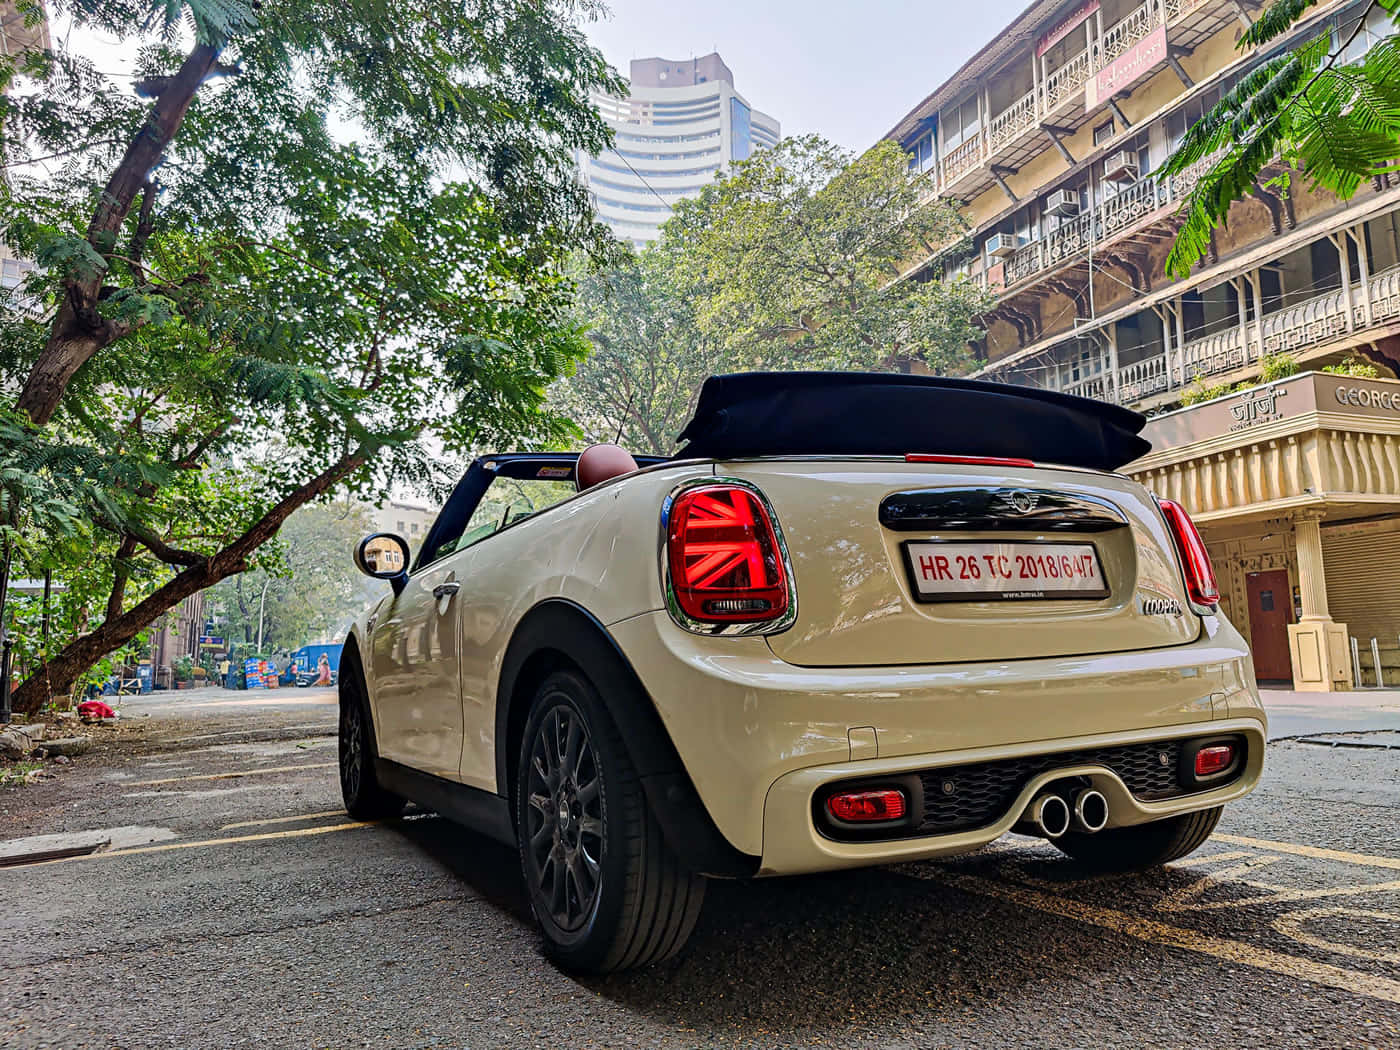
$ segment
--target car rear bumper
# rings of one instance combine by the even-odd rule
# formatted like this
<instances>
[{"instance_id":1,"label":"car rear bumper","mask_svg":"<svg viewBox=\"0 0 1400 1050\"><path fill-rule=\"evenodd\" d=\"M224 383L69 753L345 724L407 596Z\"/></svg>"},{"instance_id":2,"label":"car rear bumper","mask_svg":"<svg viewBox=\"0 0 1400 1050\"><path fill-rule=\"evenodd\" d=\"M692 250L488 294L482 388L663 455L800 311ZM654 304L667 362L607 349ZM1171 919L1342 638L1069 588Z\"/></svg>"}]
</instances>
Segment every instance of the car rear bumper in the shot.
<instances>
[{"instance_id":1,"label":"car rear bumper","mask_svg":"<svg viewBox=\"0 0 1400 1050\"><path fill-rule=\"evenodd\" d=\"M820 834L812 815L814 793L825 784L873 773L887 775L1003 758L1232 732L1246 736L1250 760L1238 779L1218 789L1150 803L1136 801L1118 776L1106 768L1081 769L1109 798L1112 823L1127 824L1220 804L1250 791L1262 770L1266 724L1242 638L1223 618L1207 619L1201 638L1188 645L1125 653L963 664L833 668L798 667L779 660L761 637L700 637L677 628L663 611L616 622L608 627L650 695L705 807L725 838L740 852L761 857L763 874L793 873L944 855L973 849L1009 830L1044 779L1033 778L998 821L973 831L876 842L836 842ZM1053 771L1061 777L1079 766Z\"/></svg>"}]
</instances>

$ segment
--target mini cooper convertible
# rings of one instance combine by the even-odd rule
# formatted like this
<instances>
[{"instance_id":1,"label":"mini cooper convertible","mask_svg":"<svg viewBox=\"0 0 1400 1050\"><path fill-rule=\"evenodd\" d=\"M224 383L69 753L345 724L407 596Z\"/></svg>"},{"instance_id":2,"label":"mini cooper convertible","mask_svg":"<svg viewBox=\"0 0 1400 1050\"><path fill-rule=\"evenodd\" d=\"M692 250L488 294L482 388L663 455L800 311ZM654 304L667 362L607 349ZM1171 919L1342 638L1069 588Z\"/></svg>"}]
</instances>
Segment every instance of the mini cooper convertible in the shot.
<instances>
[{"instance_id":1,"label":"mini cooper convertible","mask_svg":"<svg viewBox=\"0 0 1400 1050\"><path fill-rule=\"evenodd\" d=\"M634 457L613 444L574 453L488 454L469 467L414 555L401 536L373 534L357 547L358 566L391 587L349 630L340 670L340 776L346 808L357 819L392 819L410 800L514 846L549 955L570 971L597 972L654 963L678 951L696 923L707 879L784 875L948 856L974 850L1011 831L1047 838L1085 872L1151 868L1199 848L1229 803L1257 785L1264 764L1265 723L1245 642L1222 615L1208 553L1185 510L1114 471L1148 451L1137 413L1052 392L908 375L753 373L709 379L675 458Z\"/></svg>"}]
</instances>

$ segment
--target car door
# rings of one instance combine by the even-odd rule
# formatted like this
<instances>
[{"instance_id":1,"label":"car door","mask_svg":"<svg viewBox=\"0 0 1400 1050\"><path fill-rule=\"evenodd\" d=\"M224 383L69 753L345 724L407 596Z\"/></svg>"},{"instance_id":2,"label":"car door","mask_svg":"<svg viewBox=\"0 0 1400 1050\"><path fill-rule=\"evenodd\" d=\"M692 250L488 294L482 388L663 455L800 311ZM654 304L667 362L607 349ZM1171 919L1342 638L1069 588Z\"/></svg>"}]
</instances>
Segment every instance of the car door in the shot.
<instances>
[{"instance_id":1,"label":"car door","mask_svg":"<svg viewBox=\"0 0 1400 1050\"><path fill-rule=\"evenodd\" d=\"M460 555L452 555L415 570L400 593L386 604L373 627L370 646L375 686L377 744L380 756L437 776L457 780L462 751L463 719L459 673L459 625Z\"/></svg>"}]
</instances>

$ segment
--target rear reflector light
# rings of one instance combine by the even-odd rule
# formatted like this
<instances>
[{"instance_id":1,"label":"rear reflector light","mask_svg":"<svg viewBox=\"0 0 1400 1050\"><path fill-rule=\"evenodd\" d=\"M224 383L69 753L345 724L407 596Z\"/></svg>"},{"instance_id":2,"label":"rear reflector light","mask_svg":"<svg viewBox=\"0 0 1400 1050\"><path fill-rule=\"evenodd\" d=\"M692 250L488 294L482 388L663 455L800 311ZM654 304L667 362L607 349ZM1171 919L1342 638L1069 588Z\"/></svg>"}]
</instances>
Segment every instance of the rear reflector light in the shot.
<instances>
[{"instance_id":1,"label":"rear reflector light","mask_svg":"<svg viewBox=\"0 0 1400 1050\"><path fill-rule=\"evenodd\" d=\"M762 499L749 488L717 483L682 491L671 507L668 528L668 564L672 589L679 608L692 620L715 624L760 622L777 619L787 611L789 603L787 571L775 528Z\"/></svg>"},{"instance_id":2,"label":"rear reflector light","mask_svg":"<svg viewBox=\"0 0 1400 1050\"><path fill-rule=\"evenodd\" d=\"M1197 751L1195 759L1195 772L1198 777L1208 776L1225 770L1234 762L1235 754L1235 746L1228 744L1204 747Z\"/></svg>"},{"instance_id":3,"label":"rear reflector light","mask_svg":"<svg viewBox=\"0 0 1400 1050\"><path fill-rule=\"evenodd\" d=\"M1213 607L1218 604L1220 595L1215 575L1204 543L1194 524L1182 506L1174 501L1158 498L1158 502L1173 538L1183 567L1189 599L1199 606Z\"/></svg>"},{"instance_id":4,"label":"rear reflector light","mask_svg":"<svg viewBox=\"0 0 1400 1050\"><path fill-rule=\"evenodd\" d=\"M855 823L888 821L902 818L907 810L903 793L895 788L875 790L837 793L829 797L826 802L827 809L831 816L840 821Z\"/></svg>"},{"instance_id":5,"label":"rear reflector light","mask_svg":"<svg viewBox=\"0 0 1400 1050\"><path fill-rule=\"evenodd\" d=\"M987 457L929 454L910 453L905 458L907 463L926 463L964 465L1020 467L1035 467L1034 462L1028 459L1008 457Z\"/></svg>"}]
</instances>

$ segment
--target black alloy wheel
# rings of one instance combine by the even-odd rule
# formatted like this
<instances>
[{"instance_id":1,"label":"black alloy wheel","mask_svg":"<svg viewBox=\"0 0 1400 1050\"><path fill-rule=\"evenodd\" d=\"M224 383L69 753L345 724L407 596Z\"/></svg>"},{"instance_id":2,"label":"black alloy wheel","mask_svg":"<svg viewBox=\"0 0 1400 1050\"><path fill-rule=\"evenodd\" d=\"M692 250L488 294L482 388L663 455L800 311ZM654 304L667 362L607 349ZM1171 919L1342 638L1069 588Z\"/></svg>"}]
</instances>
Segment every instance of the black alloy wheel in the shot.
<instances>
[{"instance_id":1,"label":"black alloy wheel","mask_svg":"<svg viewBox=\"0 0 1400 1050\"><path fill-rule=\"evenodd\" d=\"M375 750L372 730L359 684L360 678L357 674L348 679L341 691L338 746L339 758L339 774L343 800L348 814L358 820L388 819L401 815L405 800L382 788L374 769Z\"/></svg>"},{"instance_id":2,"label":"black alloy wheel","mask_svg":"<svg viewBox=\"0 0 1400 1050\"><path fill-rule=\"evenodd\" d=\"M596 903L601 879L601 862L604 846L604 817L598 759L587 730L578 711L564 700L549 708L537 726L530 745L526 795L526 868L536 906L542 905L560 930L572 933L585 925Z\"/></svg>"},{"instance_id":3,"label":"black alloy wheel","mask_svg":"<svg viewBox=\"0 0 1400 1050\"><path fill-rule=\"evenodd\" d=\"M677 953L691 933L703 902L705 879L686 868L672 851L649 808L642 785L617 726L590 680L574 669L553 672L537 688L520 741L513 799L522 871L533 910L544 937L546 953L562 967L576 973L600 973L657 963ZM615 701L651 703L645 696Z\"/></svg>"}]
</instances>

